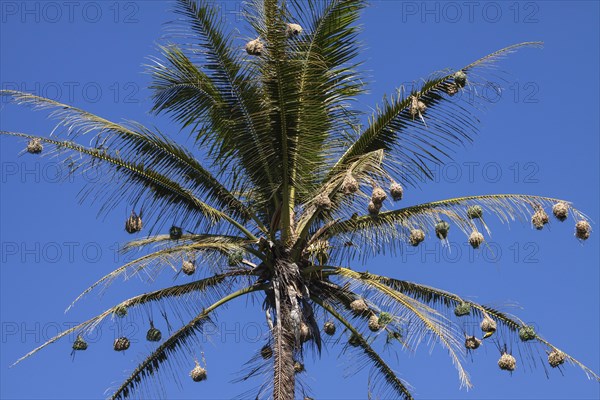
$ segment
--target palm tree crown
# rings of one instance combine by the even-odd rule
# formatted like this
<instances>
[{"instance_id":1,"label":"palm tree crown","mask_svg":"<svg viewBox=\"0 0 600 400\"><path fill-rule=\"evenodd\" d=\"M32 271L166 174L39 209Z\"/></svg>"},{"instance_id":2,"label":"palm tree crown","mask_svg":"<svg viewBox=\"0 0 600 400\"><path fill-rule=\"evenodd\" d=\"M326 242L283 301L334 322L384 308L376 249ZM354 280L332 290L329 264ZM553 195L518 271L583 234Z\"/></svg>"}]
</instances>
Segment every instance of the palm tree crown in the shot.
<instances>
[{"instance_id":1,"label":"palm tree crown","mask_svg":"<svg viewBox=\"0 0 600 400\"><path fill-rule=\"evenodd\" d=\"M145 253L98 280L76 299L120 277L159 273L168 266L181 265L179 272L192 277L190 282L135 296L62 333L25 355L18 362L59 339L74 333L73 352L87 349L86 336L102 323L160 303L170 304L173 313L193 312L189 320L166 338L151 322L146 339L158 345L114 392L112 398L139 397L176 352L187 352L220 307L233 299L249 295L261 300L270 335L258 351L246 379L270 368L272 379L259 390L258 397L289 399L305 393L295 378L304 372L303 359L306 349L321 351L324 335L338 337L336 345L366 358L376 378L370 381L386 395L411 399L409 388L372 346L376 340L403 347L413 347L430 334L449 352L463 386L472 386L462 363L464 352L475 351L484 340L515 338L547 350L549 365L559 367L566 362L580 366L589 377L598 380L598 375L551 344L517 318L443 290L341 266L366 262L381 251L397 249L402 243L417 246L431 235L444 242L451 231L460 230L474 249L485 245L488 217L497 216L501 221L528 220L539 230L549 222L549 209L560 222L572 216L579 240L588 239L591 228L584 215L564 200L521 194L472 195L399 208L405 188L414 187L421 178L433 178L432 166L449 161L452 150L471 140L477 129L479 111L486 105L480 90L496 75L489 66L518 49L540 45L532 42L509 46L456 70L435 72L418 87L402 88L382 101L367 120L350 105L365 89L360 71L357 19L365 5L362 0L330 0L319 2L256 0L247 5L244 16L254 32L243 52L234 43L234 35L221 26L218 11L202 1L177 0L178 21L169 28L182 44L166 44L149 66L154 113L169 115L181 129L192 132L197 149L187 149L166 135L136 123L118 124L77 108L31 94L6 90L1 93L15 102L50 111L59 122L58 134L42 137L2 130L2 134L28 139L28 153L47 153L69 161L73 173L101 167L105 181L90 184L84 194L101 199L103 212L125 203L134 209L124 226L131 235L147 229L149 236L127 243L124 252L141 251ZM457 318L471 319L481 327L481 339L458 331ZM189 374L194 381L203 381L209 372L196 353L196 365ZM505 350L497 364L501 369L513 371L517 360ZM121 336L113 345L118 352L130 347L129 339ZM76 140L94 134L97 146L84 146ZM209 270L207 278L193 278Z\"/></svg>"}]
</instances>

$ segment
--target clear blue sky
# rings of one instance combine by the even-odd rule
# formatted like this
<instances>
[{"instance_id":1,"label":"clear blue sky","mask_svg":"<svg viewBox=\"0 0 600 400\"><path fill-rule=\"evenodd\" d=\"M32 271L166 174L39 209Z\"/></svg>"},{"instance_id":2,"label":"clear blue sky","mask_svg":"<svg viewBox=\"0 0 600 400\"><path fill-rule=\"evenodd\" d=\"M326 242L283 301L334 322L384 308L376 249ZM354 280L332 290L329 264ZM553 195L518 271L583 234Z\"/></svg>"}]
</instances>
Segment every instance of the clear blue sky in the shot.
<instances>
[{"instance_id":1,"label":"clear blue sky","mask_svg":"<svg viewBox=\"0 0 600 400\"><path fill-rule=\"evenodd\" d=\"M461 2L387 2L374 2L364 13L363 55L371 82L371 92L358 101L364 111L400 84L419 79L446 67L458 68L497 49L520 41L543 40L545 49L525 49L500 64L516 80L482 118L480 135L475 142L456 154L456 163L439 171L437 182L406 191L405 205L463 195L518 192L570 199L594 221L599 222L599 2L474 2L470 7ZM139 341L123 355L111 350L115 329L103 324L97 341L71 361L69 340L58 342L18 366L8 369L10 364L62 328L90 317L119 301L150 288L137 280L115 283L102 299L92 294L67 315L62 311L85 287L119 265L114 245L130 239L122 228L128 210L125 204L104 219L96 219L97 207L76 203L80 182L56 184L56 175L63 173L49 160L17 155L24 143L5 138L1 139L1 314L0 397L9 399L56 398L101 398L106 388L119 383L151 349L142 338L148 320L139 319L136 326L122 327ZM3 2L1 6L0 68L2 88L27 90L81 107L113 120L129 119L156 126L185 142L168 120L149 116L148 79L141 68L163 34L163 24L172 18L169 4L156 1L108 2ZM598 227L584 246L574 238L571 220L537 232L528 225L492 223L495 253L469 253L456 235L457 247L451 254L430 240L420 252L378 257L368 266L368 270L447 289L468 298L504 309L535 325L544 337L598 372L600 368L599 321L600 288ZM416 397L423 399L599 399L600 384L588 380L576 366L552 371L548 380L543 369L521 364L512 376L497 369L498 349L487 343L466 364L476 387L460 391L455 369L443 350L422 345L416 354L399 353L398 359L388 358L401 377L413 386ZM227 384L262 343L256 330L264 332L262 315L254 304L237 301L217 320L222 332L203 342L209 369L209 381L194 385L187 376L191 361L180 370L181 387L167 379L165 385L169 398L230 398L258 384ZM308 380L317 399L366 398L367 371L342 381L350 364L335 346L329 346L318 363L307 361ZM1 129L46 135L54 125L43 114L1 103ZM240 9L237 2L221 3L228 13ZM157 282L152 288L172 282L171 276Z\"/></svg>"}]
</instances>

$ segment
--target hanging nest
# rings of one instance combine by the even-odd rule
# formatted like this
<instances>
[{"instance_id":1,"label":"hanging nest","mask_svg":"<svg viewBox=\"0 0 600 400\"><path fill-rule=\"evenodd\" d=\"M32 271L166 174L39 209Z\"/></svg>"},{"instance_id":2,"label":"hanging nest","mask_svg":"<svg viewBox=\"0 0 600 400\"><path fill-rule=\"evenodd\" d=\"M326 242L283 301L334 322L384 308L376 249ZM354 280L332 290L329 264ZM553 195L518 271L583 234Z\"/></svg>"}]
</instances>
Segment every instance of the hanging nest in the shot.
<instances>
[{"instance_id":1,"label":"hanging nest","mask_svg":"<svg viewBox=\"0 0 600 400\"><path fill-rule=\"evenodd\" d=\"M436 235L439 239L443 240L447 238L448 232L450 228L450 226L448 222L444 221L440 221L435 225L435 229Z\"/></svg>"},{"instance_id":2,"label":"hanging nest","mask_svg":"<svg viewBox=\"0 0 600 400\"><path fill-rule=\"evenodd\" d=\"M483 212L483 210L481 206L477 205L472 205L474 206L469 206L467 209L467 215L469 219L482 218Z\"/></svg>"},{"instance_id":3,"label":"hanging nest","mask_svg":"<svg viewBox=\"0 0 600 400\"><path fill-rule=\"evenodd\" d=\"M492 319L486 315L482 321L480 325L481 330L486 333L493 333L496 331L497 327L496 321Z\"/></svg>"},{"instance_id":4,"label":"hanging nest","mask_svg":"<svg viewBox=\"0 0 600 400\"><path fill-rule=\"evenodd\" d=\"M555 217L561 222L566 220L568 216L568 211L569 207L567 203L563 202L558 202L553 206L552 210Z\"/></svg>"},{"instance_id":5,"label":"hanging nest","mask_svg":"<svg viewBox=\"0 0 600 400\"><path fill-rule=\"evenodd\" d=\"M329 197L326 193L322 193L315 198L315 206L322 209L326 209L327 210L331 208L332 204L332 203Z\"/></svg>"},{"instance_id":6,"label":"hanging nest","mask_svg":"<svg viewBox=\"0 0 600 400\"><path fill-rule=\"evenodd\" d=\"M258 56L262 55L264 49L264 45L263 44L259 38L256 39L251 41L250 41L245 45L245 49L246 51L249 55Z\"/></svg>"},{"instance_id":7,"label":"hanging nest","mask_svg":"<svg viewBox=\"0 0 600 400\"><path fill-rule=\"evenodd\" d=\"M454 314L458 317L469 315L471 311L471 305L467 303L463 302L456 306L454 310Z\"/></svg>"},{"instance_id":8,"label":"hanging nest","mask_svg":"<svg viewBox=\"0 0 600 400\"><path fill-rule=\"evenodd\" d=\"M294 371L296 374L301 373L305 370L304 364L298 361L295 361L294 364Z\"/></svg>"},{"instance_id":9,"label":"hanging nest","mask_svg":"<svg viewBox=\"0 0 600 400\"><path fill-rule=\"evenodd\" d=\"M474 350L481 346L482 341L478 339L474 336L467 336L465 342L465 347L470 350Z\"/></svg>"},{"instance_id":10,"label":"hanging nest","mask_svg":"<svg viewBox=\"0 0 600 400\"><path fill-rule=\"evenodd\" d=\"M538 207L531 219L531 221L534 226L537 230L539 230L543 229L544 225L548 223L549 222L549 218L546 212L540 207Z\"/></svg>"},{"instance_id":11,"label":"hanging nest","mask_svg":"<svg viewBox=\"0 0 600 400\"><path fill-rule=\"evenodd\" d=\"M393 321L393 316L389 313L385 312L381 312L379 315L378 322L381 327L384 327Z\"/></svg>"},{"instance_id":12,"label":"hanging nest","mask_svg":"<svg viewBox=\"0 0 600 400\"><path fill-rule=\"evenodd\" d=\"M350 308L355 314L360 315L361 315L368 312L369 308L367 304L364 299L356 299L350 303Z\"/></svg>"},{"instance_id":13,"label":"hanging nest","mask_svg":"<svg viewBox=\"0 0 600 400\"><path fill-rule=\"evenodd\" d=\"M171 240L179 240L182 236L183 233L181 228L176 226L172 226L169 231L169 235Z\"/></svg>"},{"instance_id":14,"label":"hanging nest","mask_svg":"<svg viewBox=\"0 0 600 400\"><path fill-rule=\"evenodd\" d=\"M359 337L353 333L350 337L347 343L353 347L357 347L360 345L360 341L361 342Z\"/></svg>"},{"instance_id":15,"label":"hanging nest","mask_svg":"<svg viewBox=\"0 0 600 400\"><path fill-rule=\"evenodd\" d=\"M415 96L411 96L411 104L409 108L409 111L412 117L421 116L425 112L427 107L425 103L421 101Z\"/></svg>"},{"instance_id":16,"label":"hanging nest","mask_svg":"<svg viewBox=\"0 0 600 400\"><path fill-rule=\"evenodd\" d=\"M261 348L261 356L264 360L268 360L269 359L273 356L273 352L272 348L268 345L266 345Z\"/></svg>"},{"instance_id":17,"label":"hanging nest","mask_svg":"<svg viewBox=\"0 0 600 400\"><path fill-rule=\"evenodd\" d=\"M425 233L420 229L414 229L410 231L409 242L412 246L417 246L422 242L425 240Z\"/></svg>"},{"instance_id":18,"label":"hanging nest","mask_svg":"<svg viewBox=\"0 0 600 400\"><path fill-rule=\"evenodd\" d=\"M143 225L142 222L141 215L139 216L132 210L130 217L126 220L125 226L125 230L130 234L136 233L140 231L141 231Z\"/></svg>"},{"instance_id":19,"label":"hanging nest","mask_svg":"<svg viewBox=\"0 0 600 400\"><path fill-rule=\"evenodd\" d=\"M326 321L323 327L324 332L328 335L330 336L334 335L336 331L336 327L334 323L331 321Z\"/></svg>"},{"instance_id":20,"label":"hanging nest","mask_svg":"<svg viewBox=\"0 0 600 400\"><path fill-rule=\"evenodd\" d=\"M183 260L181 270L184 274L189 276L194 274L196 270L195 262L193 261L187 260Z\"/></svg>"},{"instance_id":21,"label":"hanging nest","mask_svg":"<svg viewBox=\"0 0 600 400\"><path fill-rule=\"evenodd\" d=\"M310 338L311 336L309 327L306 323L302 322L300 326L300 338L301 342L307 342Z\"/></svg>"},{"instance_id":22,"label":"hanging nest","mask_svg":"<svg viewBox=\"0 0 600 400\"><path fill-rule=\"evenodd\" d=\"M118 305L113 312L115 315L121 318L125 317L126 316L128 312L126 307L122 305Z\"/></svg>"},{"instance_id":23,"label":"hanging nest","mask_svg":"<svg viewBox=\"0 0 600 400\"><path fill-rule=\"evenodd\" d=\"M127 350L130 346L130 342L128 338L124 337L120 337L116 339L115 338L114 344L113 346L115 351L122 351Z\"/></svg>"},{"instance_id":24,"label":"hanging nest","mask_svg":"<svg viewBox=\"0 0 600 400\"><path fill-rule=\"evenodd\" d=\"M28 141L28 143L26 149L27 152L31 154L39 154L43 151L43 146L41 140L37 138L33 138Z\"/></svg>"},{"instance_id":25,"label":"hanging nest","mask_svg":"<svg viewBox=\"0 0 600 400\"><path fill-rule=\"evenodd\" d=\"M453 76L455 85L459 88L463 88L466 84L467 80L467 76L465 72L463 71L456 71Z\"/></svg>"},{"instance_id":26,"label":"hanging nest","mask_svg":"<svg viewBox=\"0 0 600 400\"><path fill-rule=\"evenodd\" d=\"M355 179L351 173L348 173L344 178L341 188L342 192L346 195L352 194L357 192L359 187L358 181Z\"/></svg>"},{"instance_id":27,"label":"hanging nest","mask_svg":"<svg viewBox=\"0 0 600 400\"><path fill-rule=\"evenodd\" d=\"M286 27L286 34L288 37L300 35L303 31L302 27L298 24L290 23L288 23Z\"/></svg>"},{"instance_id":28,"label":"hanging nest","mask_svg":"<svg viewBox=\"0 0 600 400\"><path fill-rule=\"evenodd\" d=\"M458 88L456 84L454 83L448 83L446 84L445 84L442 90L447 94L450 96L454 96L457 92L458 94Z\"/></svg>"},{"instance_id":29,"label":"hanging nest","mask_svg":"<svg viewBox=\"0 0 600 400\"><path fill-rule=\"evenodd\" d=\"M527 341L532 340L536 338L536 334L534 328L531 326L523 326L519 328L519 338L523 341Z\"/></svg>"},{"instance_id":30,"label":"hanging nest","mask_svg":"<svg viewBox=\"0 0 600 400\"><path fill-rule=\"evenodd\" d=\"M228 265L232 267L236 266L242 262L243 260L243 252L239 251L236 251L228 254Z\"/></svg>"},{"instance_id":31,"label":"hanging nest","mask_svg":"<svg viewBox=\"0 0 600 400\"><path fill-rule=\"evenodd\" d=\"M377 216L379 213L382 207L381 203L376 203L372 201L370 201L367 208L368 211L371 216Z\"/></svg>"},{"instance_id":32,"label":"hanging nest","mask_svg":"<svg viewBox=\"0 0 600 400\"><path fill-rule=\"evenodd\" d=\"M382 328L381 324L380 326L379 317L375 315L373 315L369 318L368 323L368 328L373 332L378 332Z\"/></svg>"},{"instance_id":33,"label":"hanging nest","mask_svg":"<svg viewBox=\"0 0 600 400\"><path fill-rule=\"evenodd\" d=\"M190 371L190 376L194 382L199 382L203 381L207 379L207 372L205 368L201 367L197 360L196 362L196 366Z\"/></svg>"},{"instance_id":34,"label":"hanging nest","mask_svg":"<svg viewBox=\"0 0 600 400\"><path fill-rule=\"evenodd\" d=\"M401 333L397 331L388 331L386 339L386 342L389 343L393 341L394 340L400 340L402 337Z\"/></svg>"},{"instance_id":35,"label":"hanging nest","mask_svg":"<svg viewBox=\"0 0 600 400\"><path fill-rule=\"evenodd\" d=\"M473 231L470 235L469 238L469 242L471 246L475 249L479 248L480 245L484 242L484 238L483 234L477 231Z\"/></svg>"},{"instance_id":36,"label":"hanging nest","mask_svg":"<svg viewBox=\"0 0 600 400\"><path fill-rule=\"evenodd\" d=\"M589 223L585 220L581 220L576 223L576 230L575 234L578 239L583 240L587 240L590 236L591 231L591 227Z\"/></svg>"},{"instance_id":37,"label":"hanging nest","mask_svg":"<svg viewBox=\"0 0 600 400\"><path fill-rule=\"evenodd\" d=\"M88 345L81 335L78 335L76 339L73 343L72 348L75 351L83 351L87 349Z\"/></svg>"},{"instance_id":38,"label":"hanging nest","mask_svg":"<svg viewBox=\"0 0 600 400\"><path fill-rule=\"evenodd\" d=\"M161 331L154 327L153 322L150 322L150 327L146 335L146 340L152 342L157 342L161 340L162 339L162 335Z\"/></svg>"},{"instance_id":39,"label":"hanging nest","mask_svg":"<svg viewBox=\"0 0 600 400\"><path fill-rule=\"evenodd\" d=\"M391 182L393 183L390 186L390 194L392 198L394 201L398 201L402 199L403 195L403 189L401 185L395 182Z\"/></svg>"},{"instance_id":40,"label":"hanging nest","mask_svg":"<svg viewBox=\"0 0 600 400\"><path fill-rule=\"evenodd\" d=\"M511 371L511 372L515 370L516 366L516 358L511 355L507 353L503 353L499 360L498 361L498 366L503 370Z\"/></svg>"},{"instance_id":41,"label":"hanging nest","mask_svg":"<svg viewBox=\"0 0 600 400\"><path fill-rule=\"evenodd\" d=\"M387 195L384 190L380 187L375 187L372 192L371 201L377 205L381 206L384 201L386 200L387 196Z\"/></svg>"},{"instance_id":42,"label":"hanging nest","mask_svg":"<svg viewBox=\"0 0 600 400\"><path fill-rule=\"evenodd\" d=\"M548 354L548 363L549 363L551 367L555 368L561 365L565 362L566 358L566 354L562 352L557 350L554 350Z\"/></svg>"}]
</instances>

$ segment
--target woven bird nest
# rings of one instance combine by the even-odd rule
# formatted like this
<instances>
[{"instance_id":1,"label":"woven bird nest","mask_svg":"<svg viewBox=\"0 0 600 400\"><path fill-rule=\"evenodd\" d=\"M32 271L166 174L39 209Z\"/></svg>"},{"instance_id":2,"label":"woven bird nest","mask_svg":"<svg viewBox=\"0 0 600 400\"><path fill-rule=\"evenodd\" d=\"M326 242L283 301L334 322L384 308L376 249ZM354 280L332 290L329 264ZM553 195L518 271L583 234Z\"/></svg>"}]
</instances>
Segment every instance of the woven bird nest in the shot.
<instances>
[{"instance_id":1,"label":"woven bird nest","mask_svg":"<svg viewBox=\"0 0 600 400\"><path fill-rule=\"evenodd\" d=\"M413 118L418 115L421 116L426 111L427 107L425 103L421 101L415 96L411 96L411 104L409 108L410 113Z\"/></svg>"},{"instance_id":2,"label":"woven bird nest","mask_svg":"<svg viewBox=\"0 0 600 400\"><path fill-rule=\"evenodd\" d=\"M273 351L271 347L268 345L266 345L261 348L261 357L265 360L270 359L273 355Z\"/></svg>"},{"instance_id":3,"label":"woven bird nest","mask_svg":"<svg viewBox=\"0 0 600 400\"><path fill-rule=\"evenodd\" d=\"M115 315L121 318L123 318L128 314L127 307L126 307L122 305L118 305L113 312L114 314Z\"/></svg>"},{"instance_id":4,"label":"woven bird nest","mask_svg":"<svg viewBox=\"0 0 600 400\"><path fill-rule=\"evenodd\" d=\"M372 192L371 199L371 201L377 205L381 206L382 203L386 200L387 196L387 195L384 190L380 187L375 187Z\"/></svg>"},{"instance_id":5,"label":"woven bird nest","mask_svg":"<svg viewBox=\"0 0 600 400\"><path fill-rule=\"evenodd\" d=\"M412 246L417 246L422 242L425 240L425 233L420 229L414 229L410 231L409 242Z\"/></svg>"},{"instance_id":6,"label":"woven bird nest","mask_svg":"<svg viewBox=\"0 0 600 400\"><path fill-rule=\"evenodd\" d=\"M449 223L445 221L440 221L435 225L435 229L436 235L437 237L442 240L446 239L449 231L450 227Z\"/></svg>"},{"instance_id":7,"label":"woven bird nest","mask_svg":"<svg viewBox=\"0 0 600 400\"><path fill-rule=\"evenodd\" d=\"M311 335L309 326L306 323L302 322L300 326L300 338L302 342L306 342L310 339Z\"/></svg>"},{"instance_id":8,"label":"woven bird nest","mask_svg":"<svg viewBox=\"0 0 600 400\"><path fill-rule=\"evenodd\" d=\"M481 322L480 327L482 331L488 333L492 333L496 331L497 327L496 321L492 319L486 315L482 321Z\"/></svg>"},{"instance_id":9,"label":"woven bird nest","mask_svg":"<svg viewBox=\"0 0 600 400\"><path fill-rule=\"evenodd\" d=\"M372 201L370 201L368 205L367 209L370 215L374 216L378 215L382 207L382 204L380 203L376 203Z\"/></svg>"},{"instance_id":10,"label":"woven bird nest","mask_svg":"<svg viewBox=\"0 0 600 400\"><path fill-rule=\"evenodd\" d=\"M72 349L76 351L82 351L87 349L88 345L81 335L78 335L75 341L73 342Z\"/></svg>"},{"instance_id":11,"label":"woven bird nest","mask_svg":"<svg viewBox=\"0 0 600 400\"><path fill-rule=\"evenodd\" d=\"M378 322L381 327L384 327L393 321L393 316L389 313L385 312L381 312L379 315Z\"/></svg>"},{"instance_id":12,"label":"woven bird nest","mask_svg":"<svg viewBox=\"0 0 600 400\"><path fill-rule=\"evenodd\" d=\"M480 245L484 242L484 238L483 234L477 231L473 231L470 235L469 238L469 242L471 246L475 249L479 248Z\"/></svg>"},{"instance_id":13,"label":"woven bird nest","mask_svg":"<svg viewBox=\"0 0 600 400\"><path fill-rule=\"evenodd\" d=\"M348 341L348 344L353 347L357 347L359 346L361 341L360 340L358 336L353 333L350 337Z\"/></svg>"},{"instance_id":14,"label":"woven bird nest","mask_svg":"<svg viewBox=\"0 0 600 400\"><path fill-rule=\"evenodd\" d=\"M196 269L195 262L193 261L187 260L183 260L182 265L181 271L186 275L192 275L195 273Z\"/></svg>"},{"instance_id":15,"label":"woven bird nest","mask_svg":"<svg viewBox=\"0 0 600 400\"><path fill-rule=\"evenodd\" d=\"M154 326L152 322L150 322L150 327L146 335L146 340L152 342L157 342L161 340L162 336L162 335L161 331L154 327Z\"/></svg>"},{"instance_id":16,"label":"woven bird nest","mask_svg":"<svg viewBox=\"0 0 600 400\"><path fill-rule=\"evenodd\" d=\"M457 87L462 88L466 85L467 80L467 76L465 72L463 71L458 71L453 75L454 81Z\"/></svg>"},{"instance_id":17,"label":"woven bird nest","mask_svg":"<svg viewBox=\"0 0 600 400\"><path fill-rule=\"evenodd\" d=\"M294 372L297 374L303 372L305 369L304 364L298 361L295 361L293 366L294 368Z\"/></svg>"},{"instance_id":18,"label":"woven bird nest","mask_svg":"<svg viewBox=\"0 0 600 400\"><path fill-rule=\"evenodd\" d=\"M326 193L322 193L316 197L315 200L315 206L322 209L330 209L332 205L332 203L329 197Z\"/></svg>"},{"instance_id":19,"label":"woven bird nest","mask_svg":"<svg viewBox=\"0 0 600 400\"><path fill-rule=\"evenodd\" d=\"M243 253L240 251L236 251L231 253L228 255L228 265L232 267L237 265L241 263L243 260Z\"/></svg>"},{"instance_id":20,"label":"woven bird nest","mask_svg":"<svg viewBox=\"0 0 600 400\"><path fill-rule=\"evenodd\" d=\"M323 327L324 332L328 335L330 336L334 335L336 331L336 327L334 323L331 321L326 321Z\"/></svg>"},{"instance_id":21,"label":"woven bird nest","mask_svg":"<svg viewBox=\"0 0 600 400\"><path fill-rule=\"evenodd\" d=\"M453 96L458 92L458 88L456 84L454 83L446 83L448 84L444 85L443 90L445 93L451 96Z\"/></svg>"},{"instance_id":22,"label":"woven bird nest","mask_svg":"<svg viewBox=\"0 0 600 400\"><path fill-rule=\"evenodd\" d=\"M350 308L355 314L360 315L365 313L369 311L369 308L367 304L364 299L356 299L350 303Z\"/></svg>"},{"instance_id":23,"label":"woven bird nest","mask_svg":"<svg viewBox=\"0 0 600 400\"><path fill-rule=\"evenodd\" d=\"M289 23L286 27L286 34L288 37L292 36L296 36L301 34L303 30L301 26L299 24Z\"/></svg>"},{"instance_id":24,"label":"woven bird nest","mask_svg":"<svg viewBox=\"0 0 600 400\"><path fill-rule=\"evenodd\" d=\"M115 351L122 351L127 350L130 346L130 342L128 338L124 337L120 337L116 339L115 340L113 346Z\"/></svg>"},{"instance_id":25,"label":"woven bird nest","mask_svg":"<svg viewBox=\"0 0 600 400\"><path fill-rule=\"evenodd\" d=\"M568 215L568 211L569 207L567 203L563 202L558 202L553 206L552 210L554 215L558 220L563 221L567 219Z\"/></svg>"},{"instance_id":26,"label":"woven bird nest","mask_svg":"<svg viewBox=\"0 0 600 400\"><path fill-rule=\"evenodd\" d=\"M561 365L565 362L566 358L566 354L562 352L557 350L554 350L548 354L548 363L549 363L551 367L555 368Z\"/></svg>"},{"instance_id":27,"label":"woven bird nest","mask_svg":"<svg viewBox=\"0 0 600 400\"><path fill-rule=\"evenodd\" d=\"M176 226L172 226L169 231L169 235L171 240L179 240L182 236L183 233L181 228Z\"/></svg>"},{"instance_id":28,"label":"woven bird nest","mask_svg":"<svg viewBox=\"0 0 600 400\"><path fill-rule=\"evenodd\" d=\"M511 372L515 370L516 366L516 358L511 355L507 353L503 353L499 360L498 361L498 366L503 370L511 371Z\"/></svg>"},{"instance_id":29,"label":"woven bird nest","mask_svg":"<svg viewBox=\"0 0 600 400\"><path fill-rule=\"evenodd\" d=\"M576 223L576 230L575 234L578 239L583 240L587 240L589 237L591 232L591 228L590 224L586 221L585 220L581 220Z\"/></svg>"},{"instance_id":30,"label":"woven bird nest","mask_svg":"<svg viewBox=\"0 0 600 400\"><path fill-rule=\"evenodd\" d=\"M546 212L545 212L541 207L536 210L531 219L531 221L535 228L539 230L543 229L544 225L548 223L549 222L549 218Z\"/></svg>"},{"instance_id":31,"label":"woven bird nest","mask_svg":"<svg viewBox=\"0 0 600 400\"><path fill-rule=\"evenodd\" d=\"M359 187L358 181L355 179L351 173L348 173L344 178L341 188L342 192L346 195L352 194L357 192Z\"/></svg>"},{"instance_id":32,"label":"woven bird nest","mask_svg":"<svg viewBox=\"0 0 600 400\"><path fill-rule=\"evenodd\" d=\"M130 216L126 221L125 226L125 230L130 234L136 233L140 231L141 231L143 225L141 217L142 216L138 216L133 209Z\"/></svg>"},{"instance_id":33,"label":"woven bird nest","mask_svg":"<svg viewBox=\"0 0 600 400\"><path fill-rule=\"evenodd\" d=\"M470 304L462 302L456 306L454 310L454 314L458 317L469 315L471 311L471 307Z\"/></svg>"},{"instance_id":34,"label":"woven bird nest","mask_svg":"<svg viewBox=\"0 0 600 400\"><path fill-rule=\"evenodd\" d=\"M33 138L28 141L28 143L26 147L26 151L31 154L39 154L43 151L43 146L41 140L37 138Z\"/></svg>"},{"instance_id":35,"label":"woven bird nest","mask_svg":"<svg viewBox=\"0 0 600 400\"><path fill-rule=\"evenodd\" d=\"M390 186L390 194L392 198L394 201L398 201L402 199L403 195L403 189L401 185L395 182L391 182L393 183Z\"/></svg>"},{"instance_id":36,"label":"woven bird nest","mask_svg":"<svg viewBox=\"0 0 600 400\"><path fill-rule=\"evenodd\" d=\"M194 382L199 382L203 381L207 379L207 372L205 368L201 367L197 360L196 362L196 366L190 371L190 376Z\"/></svg>"},{"instance_id":37,"label":"woven bird nest","mask_svg":"<svg viewBox=\"0 0 600 400\"><path fill-rule=\"evenodd\" d=\"M258 56L262 55L264 48L264 46L260 39L257 38L257 39L250 41L245 45L245 49L246 51L249 55Z\"/></svg>"},{"instance_id":38,"label":"woven bird nest","mask_svg":"<svg viewBox=\"0 0 600 400\"><path fill-rule=\"evenodd\" d=\"M482 218L483 212L483 211L482 207L478 205L473 205L475 206L469 206L467 209L467 214L468 218L473 219L478 218Z\"/></svg>"},{"instance_id":39,"label":"woven bird nest","mask_svg":"<svg viewBox=\"0 0 600 400\"><path fill-rule=\"evenodd\" d=\"M369 318L368 323L368 328L373 332L378 332L382 327L379 322L379 317L375 315L373 315Z\"/></svg>"},{"instance_id":40,"label":"woven bird nest","mask_svg":"<svg viewBox=\"0 0 600 400\"><path fill-rule=\"evenodd\" d=\"M523 326L519 328L519 338L523 341L527 341L532 340L536 338L536 334L534 328L531 326Z\"/></svg>"},{"instance_id":41,"label":"woven bird nest","mask_svg":"<svg viewBox=\"0 0 600 400\"><path fill-rule=\"evenodd\" d=\"M465 340L465 347L470 350L474 350L481 346L482 341L478 339L474 336L467 336Z\"/></svg>"}]
</instances>

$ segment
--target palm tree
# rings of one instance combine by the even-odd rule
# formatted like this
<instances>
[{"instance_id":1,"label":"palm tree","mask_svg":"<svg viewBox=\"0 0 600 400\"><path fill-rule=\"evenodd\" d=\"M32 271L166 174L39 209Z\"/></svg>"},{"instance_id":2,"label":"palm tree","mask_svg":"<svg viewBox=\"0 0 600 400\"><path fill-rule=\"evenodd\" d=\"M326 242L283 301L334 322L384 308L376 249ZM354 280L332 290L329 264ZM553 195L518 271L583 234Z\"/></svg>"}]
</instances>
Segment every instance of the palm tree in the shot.
<instances>
[{"instance_id":1,"label":"palm tree","mask_svg":"<svg viewBox=\"0 0 600 400\"><path fill-rule=\"evenodd\" d=\"M192 132L197 149L187 149L166 135L136 123L119 124L71 106L23 92L4 90L1 94L15 102L50 112L60 123L54 134L44 137L5 131L1 133L27 140L30 154L45 151L68 162L73 173L99 167L106 181L90 184L85 196L99 196L106 212L125 202L136 210L126 222L126 231L134 234L150 224L148 237L128 242L123 251L145 253L98 280L76 299L119 278L143 274L153 276L178 263L184 275L207 277L135 296L62 333L22 357L17 363L64 336L77 335L72 350L86 350L85 337L100 324L161 303L177 316L192 312L191 318L163 341L161 332L151 326L146 339L159 343L112 395L114 399L135 396L166 367L177 352L187 352L221 306L245 295L261 300L270 334L243 380L271 368L272 381L260 389L260 398L271 393L274 399L290 399L305 391L295 378L304 371L303 355L311 347L320 353L324 334L337 337L336 346L366 359L377 376L371 382L396 397L413 398L407 386L374 348L374 341L410 348L430 334L447 350L458 371L461 385L472 386L461 360L465 351L475 351L484 339L525 341L523 357L534 357L532 342L548 353L548 364L559 368L566 362L580 366L590 378L598 380L598 375L550 343L517 318L443 290L358 270L360 265L382 251L395 249L405 243L418 247L430 231L444 241L452 225L464 232L474 249L485 244L486 219L495 215L502 221L529 220L540 230L550 220L545 210L551 210L561 222L571 215L576 222L576 235L581 241L589 238L590 226L585 216L565 200L522 194L471 195L398 208L405 187L415 186L421 178L432 178L432 166L449 161L452 149L470 140L477 129L477 114L486 103L479 91L495 77L493 63L516 50L540 45L534 42L511 45L457 70L446 70L433 74L418 87L400 89L385 99L367 121L349 103L365 89L359 70L356 20L365 5L362 0L333 0L314 2L263 0L249 4L244 13L255 34L242 57L232 34L223 29L216 8L190 0L178 0L176 11L184 25L172 29L186 44L160 47L161 56L149 65L155 113L169 115L181 128ZM459 332L458 318L475 320L482 328L482 339ZM501 369L514 371L516 359L505 351L498 363ZM195 381L205 380L208 371L198 362L190 374ZM94 134L95 147L81 145L76 140ZM129 348L128 337L115 340L115 351ZM157 234L170 226L169 234Z\"/></svg>"}]
</instances>

